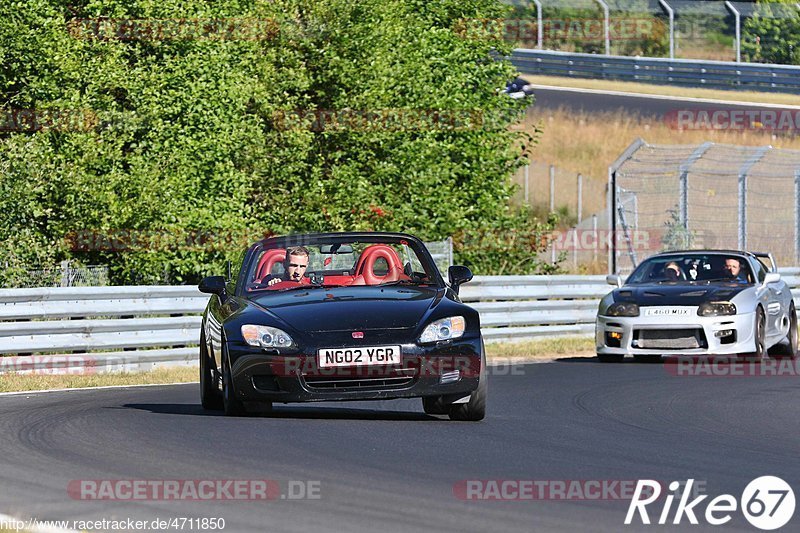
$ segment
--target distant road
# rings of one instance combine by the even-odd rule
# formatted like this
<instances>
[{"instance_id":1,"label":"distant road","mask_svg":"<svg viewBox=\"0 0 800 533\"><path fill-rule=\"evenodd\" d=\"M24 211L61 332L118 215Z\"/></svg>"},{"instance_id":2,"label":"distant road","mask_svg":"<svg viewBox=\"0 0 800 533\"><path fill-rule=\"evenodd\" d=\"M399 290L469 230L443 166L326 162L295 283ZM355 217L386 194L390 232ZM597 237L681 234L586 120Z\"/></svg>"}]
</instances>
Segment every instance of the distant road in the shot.
<instances>
[{"instance_id":1,"label":"distant road","mask_svg":"<svg viewBox=\"0 0 800 533\"><path fill-rule=\"evenodd\" d=\"M800 106L738 102L727 102L718 100L649 95L619 92L534 85L535 108L539 110L555 109L562 107L569 110L591 112L611 112L622 111L644 117L648 116L660 119L672 111L683 110L704 110L709 112L718 110L733 111L762 111L766 109L795 109L800 110Z\"/></svg>"}]
</instances>

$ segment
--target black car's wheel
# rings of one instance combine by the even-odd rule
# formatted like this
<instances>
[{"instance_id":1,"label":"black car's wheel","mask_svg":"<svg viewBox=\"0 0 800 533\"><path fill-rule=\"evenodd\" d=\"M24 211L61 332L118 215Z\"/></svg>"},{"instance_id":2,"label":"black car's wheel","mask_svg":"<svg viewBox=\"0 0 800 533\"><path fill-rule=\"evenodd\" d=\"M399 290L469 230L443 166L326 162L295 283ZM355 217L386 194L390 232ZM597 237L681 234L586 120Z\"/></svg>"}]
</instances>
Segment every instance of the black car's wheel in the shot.
<instances>
[{"instance_id":1,"label":"black car's wheel","mask_svg":"<svg viewBox=\"0 0 800 533\"><path fill-rule=\"evenodd\" d=\"M223 405L225 416L244 416L246 412L242 401L236 398L230 365L223 348L223 362L222 366L223 380Z\"/></svg>"},{"instance_id":2,"label":"black car's wheel","mask_svg":"<svg viewBox=\"0 0 800 533\"><path fill-rule=\"evenodd\" d=\"M433 415L445 415L449 413L450 406L444 403L442 396L435 396L433 397L423 397L422 400L423 409L426 414Z\"/></svg>"},{"instance_id":3,"label":"black car's wheel","mask_svg":"<svg viewBox=\"0 0 800 533\"><path fill-rule=\"evenodd\" d=\"M597 356L599 361L603 363L620 363L624 360L624 355L620 354L599 354L598 352Z\"/></svg>"},{"instance_id":4,"label":"black car's wheel","mask_svg":"<svg viewBox=\"0 0 800 533\"><path fill-rule=\"evenodd\" d=\"M790 305L789 314L789 331L784 339L770 350L770 355L776 358L785 358L794 359L798 357L798 339L797 318L794 304L793 301Z\"/></svg>"},{"instance_id":5,"label":"black car's wheel","mask_svg":"<svg viewBox=\"0 0 800 533\"><path fill-rule=\"evenodd\" d=\"M223 407L222 400L213 377L212 368L212 364L208 353L206 340L203 332L201 332L199 360L199 375L201 394L201 404L204 409L213 410L218 410Z\"/></svg>"},{"instance_id":6,"label":"black car's wheel","mask_svg":"<svg viewBox=\"0 0 800 533\"><path fill-rule=\"evenodd\" d=\"M481 364L478 388L471 394L468 402L460 404L450 404L448 414L451 420L466 421L480 421L485 417L488 387L486 372L485 350L482 341L481 350Z\"/></svg>"}]
</instances>

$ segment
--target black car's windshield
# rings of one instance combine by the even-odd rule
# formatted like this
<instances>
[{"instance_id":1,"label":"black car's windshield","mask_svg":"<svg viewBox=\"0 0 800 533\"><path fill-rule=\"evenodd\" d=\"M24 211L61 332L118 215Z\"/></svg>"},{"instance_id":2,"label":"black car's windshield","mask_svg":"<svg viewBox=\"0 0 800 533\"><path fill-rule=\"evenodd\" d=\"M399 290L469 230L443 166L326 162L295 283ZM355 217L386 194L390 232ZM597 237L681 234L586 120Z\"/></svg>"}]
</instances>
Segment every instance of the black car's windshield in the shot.
<instances>
[{"instance_id":1,"label":"black car's windshield","mask_svg":"<svg viewBox=\"0 0 800 533\"><path fill-rule=\"evenodd\" d=\"M713 253L703 254L694 253L690 254L661 255L647 259L638 266L627 280L625 284L666 283L714 283L721 282L754 283L754 278L746 258L742 256L720 253Z\"/></svg>"},{"instance_id":2,"label":"black car's windshield","mask_svg":"<svg viewBox=\"0 0 800 533\"><path fill-rule=\"evenodd\" d=\"M248 268L246 291L250 292L257 291L283 291L299 289L363 286L415 285L436 285L440 279L434 271L435 267L424 250L414 250L420 246L399 238L365 242L356 240L345 242L339 238L326 242L316 239L307 244L267 246L254 256Z\"/></svg>"}]
</instances>

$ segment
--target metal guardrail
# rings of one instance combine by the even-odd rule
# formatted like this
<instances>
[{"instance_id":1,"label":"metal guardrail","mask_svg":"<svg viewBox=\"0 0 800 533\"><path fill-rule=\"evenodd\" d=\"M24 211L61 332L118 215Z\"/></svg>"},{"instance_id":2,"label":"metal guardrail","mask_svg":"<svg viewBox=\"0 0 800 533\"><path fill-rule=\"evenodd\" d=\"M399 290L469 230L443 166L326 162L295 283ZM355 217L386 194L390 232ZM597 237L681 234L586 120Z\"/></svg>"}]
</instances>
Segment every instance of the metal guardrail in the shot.
<instances>
[{"instance_id":1,"label":"metal guardrail","mask_svg":"<svg viewBox=\"0 0 800 533\"><path fill-rule=\"evenodd\" d=\"M13 356L0 358L0 371L88 367L95 371L151 369L157 363L184 364L197 362L200 316L209 298L192 286L140 286L136 287L98 287L11 289L0 290L0 353ZM510 341L568 335L592 335L598 300L611 289L602 276L555 275L551 276L479 276L461 288L461 298L480 312L483 334L487 341ZM800 307L800 268L786 268L779 271L795 292L795 305ZM17 356L35 353L54 355Z\"/></svg>"},{"instance_id":2,"label":"metal guardrail","mask_svg":"<svg viewBox=\"0 0 800 533\"><path fill-rule=\"evenodd\" d=\"M716 61L620 56L526 49L515 49L510 59L521 73L593 78L724 89L742 89L791 93L800 93L800 66Z\"/></svg>"}]
</instances>

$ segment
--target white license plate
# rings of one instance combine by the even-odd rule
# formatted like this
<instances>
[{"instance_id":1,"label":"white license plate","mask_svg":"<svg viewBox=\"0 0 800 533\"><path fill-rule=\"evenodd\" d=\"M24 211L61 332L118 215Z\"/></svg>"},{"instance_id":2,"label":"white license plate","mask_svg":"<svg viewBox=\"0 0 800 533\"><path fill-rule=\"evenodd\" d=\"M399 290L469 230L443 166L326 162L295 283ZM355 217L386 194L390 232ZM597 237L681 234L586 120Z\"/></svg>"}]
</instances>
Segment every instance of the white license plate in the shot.
<instances>
[{"instance_id":1,"label":"white license plate","mask_svg":"<svg viewBox=\"0 0 800 533\"><path fill-rule=\"evenodd\" d=\"M649 307L643 309L643 316L687 316L691 314L691 309L683 307Z\"/></svg>"},{"instance_id":2,"label":"white license plate","mask_svg":"<svg viewBox=\"0 0 800 533\"><path fill-rule=\"evenodd\" d=\"M397 364L401 363L401 346L395 346L354 347L346 348L340 348L320 349L318 352L318 363L320 368L367 365L378 365Z\"/></svg>"}]
</instances>

